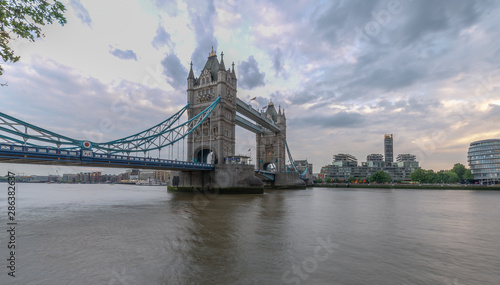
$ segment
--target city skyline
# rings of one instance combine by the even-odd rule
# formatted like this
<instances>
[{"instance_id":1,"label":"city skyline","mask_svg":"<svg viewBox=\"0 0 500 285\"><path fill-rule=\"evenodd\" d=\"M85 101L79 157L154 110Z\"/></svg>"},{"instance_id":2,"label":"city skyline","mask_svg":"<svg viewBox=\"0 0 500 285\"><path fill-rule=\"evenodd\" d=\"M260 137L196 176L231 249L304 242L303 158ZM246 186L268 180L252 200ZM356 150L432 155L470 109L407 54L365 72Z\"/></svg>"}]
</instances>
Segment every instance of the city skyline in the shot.
<instances>
[{"instance_id":1,"label":"city skyline","mask_svg":"<svg viewBox=\"0 0 500 285\"><path fill-rule=\"evenodd\" d=\"M460 1L359 1L319 3L308 1L285 5L283 1L246 3L244 8L234 3L166 1L107 1L66 2L68 23L63 27L56 24L43 26L44 38L32 43L14 38L10 44L22 60L12 64L1 63L5 70L0 81L9 85L1 88L2 112L28 122L71 137L93 140L110 140L136 133L165 119L186 104L186 80L191 60L196 74L201 71L212 46L219 57L222 51L228 67L234 60L238 84L238 97L260 109L271 100L286 111L288 144L295 159L308 159L318 173L321 167L330 163L333 153L349 153L357 157L373 153L383 153L382 135L389 133L394 134L394 156L403 153L415 154L423 169L450 169L455 162L467 165L467 149L472 141L500 138L500 130L494 128L494 122L500 119L498 92L499 72L495 59L500 51L497 44L499 3ZM236 153L255 156L255 136L240 128L236 128ZM41 167L1 164L0 168L42 174L61 172L65 167ZM70 167L75 172L98 171L117 174L121 171L92 167ZM130 21L129 12L134 10L134 21Z\"/></svg>"}]
</instances>

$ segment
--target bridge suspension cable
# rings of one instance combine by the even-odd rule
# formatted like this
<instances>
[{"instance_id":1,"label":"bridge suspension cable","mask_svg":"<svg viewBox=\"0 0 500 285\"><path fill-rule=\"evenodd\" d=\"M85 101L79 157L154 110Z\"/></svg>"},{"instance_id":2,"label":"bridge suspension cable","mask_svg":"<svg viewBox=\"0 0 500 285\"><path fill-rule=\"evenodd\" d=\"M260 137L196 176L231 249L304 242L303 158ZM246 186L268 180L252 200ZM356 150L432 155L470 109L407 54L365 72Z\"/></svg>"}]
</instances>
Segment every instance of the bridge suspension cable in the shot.
<instances>
[{"instance_id":1,"label":"bridge suspension cable","mask_svg":"<svg viewBox=\"0 0 500 285\"><path fill-rule=\"evenodd\" d=\"M299 172L299 170L297 168L290 151L286 140L285 143L285 144L289 160L291 164L294 169L295 172Z\"/></svg>"},{"instance_id":2,"label":"bridge suspension cable","mask_svg":"<svg viewBox=\"0 0 500 285\"><path fill-rule=\"evenodd\" d=\"M152 127L136 134L119 139L101 143L75 139L41 128L0 112L0 141L12 144L18 144L28 146L39 146L46 147L51 146L60 149L69 149L92 148L94 151L112 153L122 153L147 152L153 150L160 150L165 147L173 144L184 138L193 131L208 118L220 101L219 97L204 110L191 119L181 124L178 121L187 109L189 105L189 103L171 117ZM175 127L175 122L179 123Z\"/></svg>"}]
</instances>

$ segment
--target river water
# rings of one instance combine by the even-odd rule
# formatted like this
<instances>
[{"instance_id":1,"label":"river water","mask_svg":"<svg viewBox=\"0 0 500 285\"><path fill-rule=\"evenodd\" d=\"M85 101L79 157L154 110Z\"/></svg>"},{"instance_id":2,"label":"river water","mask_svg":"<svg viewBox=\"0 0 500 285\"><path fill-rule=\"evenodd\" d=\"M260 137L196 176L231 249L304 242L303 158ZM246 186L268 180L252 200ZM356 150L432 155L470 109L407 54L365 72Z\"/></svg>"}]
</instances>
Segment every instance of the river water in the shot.
<instances>
[{"instance_id":1,"label":"river water","mask_svg":"<svg viewBox=\"0 0 500 285\"><path fill-rule=\"evenodd\" d=\"M262 195L217 195L209 196L167 192L165 187L112 185L17 184L16 278L8 276L7 261L7 186L4 182L1 198L0 234L1 284L385 284L500 284L500 192L488 191L385 190L312 188L307 190L291 190L267 191Z\"/></svg>"}]
</instances>

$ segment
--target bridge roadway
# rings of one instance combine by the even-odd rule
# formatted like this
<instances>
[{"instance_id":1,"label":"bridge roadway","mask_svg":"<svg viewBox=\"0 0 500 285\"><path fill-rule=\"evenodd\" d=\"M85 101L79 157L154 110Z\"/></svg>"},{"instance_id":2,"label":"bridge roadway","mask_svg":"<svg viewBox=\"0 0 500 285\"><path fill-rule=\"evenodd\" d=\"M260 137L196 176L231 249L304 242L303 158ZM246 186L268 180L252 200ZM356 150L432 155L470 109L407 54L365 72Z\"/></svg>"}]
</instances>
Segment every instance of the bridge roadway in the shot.
<instances>
[{"instance_id":1,"label":"bridge roadway","mask_svg":"<svg viewBox=\"0 0 500 285\"><path fill-rule=\"evenodd\" d=\"M119 155L94 153L90 150L82 150L78 149L72 150L62 150L50 148L4 144L0 144L0 163L7 163L31 164L52 165L81 166L109 167L110 168L133 168L146 169L167 170L198 171L209 171L214 170L214 165L210 164L171 160L151 158L138 157Z\"/></svg>"}]
</instances>

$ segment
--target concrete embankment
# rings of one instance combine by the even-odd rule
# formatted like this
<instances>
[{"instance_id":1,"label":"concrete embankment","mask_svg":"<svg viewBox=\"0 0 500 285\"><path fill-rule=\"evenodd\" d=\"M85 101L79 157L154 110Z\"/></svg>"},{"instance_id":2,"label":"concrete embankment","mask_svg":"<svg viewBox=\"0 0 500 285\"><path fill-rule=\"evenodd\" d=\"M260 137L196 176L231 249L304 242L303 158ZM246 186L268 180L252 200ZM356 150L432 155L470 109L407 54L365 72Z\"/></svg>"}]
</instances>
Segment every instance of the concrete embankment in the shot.
<instances>
[{"instance_id":1,"label":"concrete embankment","mask_svg":"<svg viewBox=\"0 0 500 285\"><path fill-rule=\"evenodd\" d=\"M500 186L469 185L443 185L439 184L433 185L429 185L415 184L411 185L407 184L360 184L338 183L334 183L332 184L313 184L313 187L338 188L369 188L378 189L376 188L385 189L412 189L419 190L417 189L440 190L487 190L500 191Z\"/></svg>"}]
</instances>

